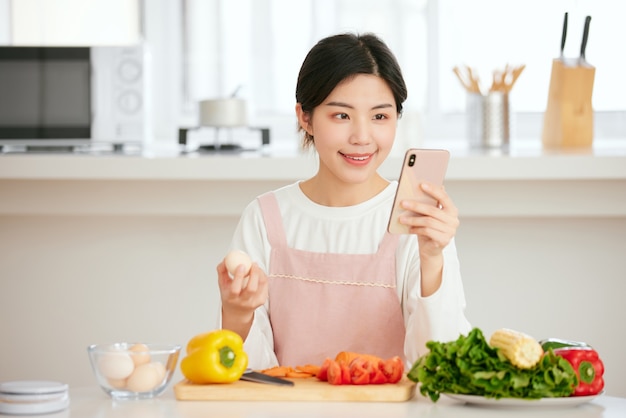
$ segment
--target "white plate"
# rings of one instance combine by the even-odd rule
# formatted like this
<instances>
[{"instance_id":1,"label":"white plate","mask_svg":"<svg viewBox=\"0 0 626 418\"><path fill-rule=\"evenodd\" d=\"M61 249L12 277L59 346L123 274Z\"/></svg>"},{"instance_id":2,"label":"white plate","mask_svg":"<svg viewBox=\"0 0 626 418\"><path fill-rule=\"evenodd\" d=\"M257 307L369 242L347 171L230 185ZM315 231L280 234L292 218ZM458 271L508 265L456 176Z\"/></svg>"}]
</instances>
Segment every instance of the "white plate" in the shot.
<instances>
[{"instance_id":1,"label":"white plate","mask_svg":"<svg viewBox=\"0 0 626 418\"><path fill-rule=\"evenodd\" d=\"M452 394L443 394L450 398L471 404L488 406L527 407L535 407L558 406L571 407L586 403L591 401L602 394L602 391L600 394L588 396L578 396L554 398L529 399L513 398L503 398L497 399L474 395Z\"/></svg>"}]
</instances>

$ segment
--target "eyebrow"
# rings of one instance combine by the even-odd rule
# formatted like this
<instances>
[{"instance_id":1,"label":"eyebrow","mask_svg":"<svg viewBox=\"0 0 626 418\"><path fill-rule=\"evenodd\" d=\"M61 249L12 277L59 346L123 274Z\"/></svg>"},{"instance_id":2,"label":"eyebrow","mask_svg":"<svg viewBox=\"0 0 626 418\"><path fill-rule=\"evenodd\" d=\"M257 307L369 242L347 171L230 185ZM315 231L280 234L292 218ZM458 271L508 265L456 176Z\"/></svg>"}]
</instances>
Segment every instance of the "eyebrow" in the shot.
<instances>
[{"instance_id":1,"label":"eyebrow","mask_svg":"<svg viewBox=\"0 0 626 418\"><path fill-rule=\"evenodd\" d=\"M339 102L333 101L334 102L330 102L326 103L326 106L333 106L344 107L352 109L355 107L351 105L343 102ZM375 106L371 108L372 110L379 109L392 108L393 106L394 105L388 103L384 103Z\"/></svg>"}]
</instances>

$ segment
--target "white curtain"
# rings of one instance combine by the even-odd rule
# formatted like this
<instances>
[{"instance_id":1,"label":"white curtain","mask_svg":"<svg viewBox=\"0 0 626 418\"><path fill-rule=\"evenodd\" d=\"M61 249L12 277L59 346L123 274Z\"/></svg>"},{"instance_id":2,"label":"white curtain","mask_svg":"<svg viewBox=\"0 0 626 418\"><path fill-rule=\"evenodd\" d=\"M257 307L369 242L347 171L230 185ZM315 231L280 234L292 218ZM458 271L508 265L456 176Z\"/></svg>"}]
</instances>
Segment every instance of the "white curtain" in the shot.
<instances>
[{"instance_id":1,"label":"white curtain","mask_svg":"<svg viewBox=\"0 0 626 418\"><path fill-rule=\"evenodd\" d=\"M300 66L308 50L322 37L338 32L373 32L381 36L395 52L403 68L407 82L412 88L411 100L417 104L424 104L426 77L426 46L425 1L397 0L380 1L359 0L187 0L187 18L189 95L191 100L228 96L234 92L250 101L257 114L269 116L292 113L295 102L295 84Z\"/></svg>"}]
</instances>

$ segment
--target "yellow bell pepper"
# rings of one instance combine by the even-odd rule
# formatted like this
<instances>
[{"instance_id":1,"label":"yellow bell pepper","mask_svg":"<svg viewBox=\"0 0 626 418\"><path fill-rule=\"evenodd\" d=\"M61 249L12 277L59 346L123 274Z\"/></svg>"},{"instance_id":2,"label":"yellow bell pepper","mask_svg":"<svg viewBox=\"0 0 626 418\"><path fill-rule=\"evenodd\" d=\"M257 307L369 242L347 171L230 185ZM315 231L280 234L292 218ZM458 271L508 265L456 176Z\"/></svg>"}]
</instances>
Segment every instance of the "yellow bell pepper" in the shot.
<instances>
[{"instance_id":1,"label":"yellow bell pepper","mask_svg":"<svg viewBox=\"0 0 626 418\"><path fill-rule=\"evenodd\" d=\"M243 339L236 333L229 330L221 329L194 336L188 343L186 348L187 356L181 360L181 370L186 379L193 383L201 384L210 383L228 383L238 381L248 366L248 357L243 348Z\"/></svg>"}]
</instances>

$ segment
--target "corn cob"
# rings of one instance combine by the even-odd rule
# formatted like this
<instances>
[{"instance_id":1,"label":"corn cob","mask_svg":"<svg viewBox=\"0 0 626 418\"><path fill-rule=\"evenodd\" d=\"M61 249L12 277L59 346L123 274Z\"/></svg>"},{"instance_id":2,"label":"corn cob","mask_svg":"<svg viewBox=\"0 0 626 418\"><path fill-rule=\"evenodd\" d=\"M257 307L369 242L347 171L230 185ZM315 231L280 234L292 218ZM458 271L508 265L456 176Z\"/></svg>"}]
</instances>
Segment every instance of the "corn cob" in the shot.
<instances>
[{"instance_id":1,"label":"corn cob","mask_svg":"<svg viewBox=\"0 0 626 418\"><path fill-rule=\"evenodd\" d=\"M508 329L499 329L492 334L489 344L493 347L500 349L507 359L515 366L522 369L529 369L536 365L540 360L543 354L543 350L539 342L530 336L520 332Z\"/></svg>"}]
</instances>

